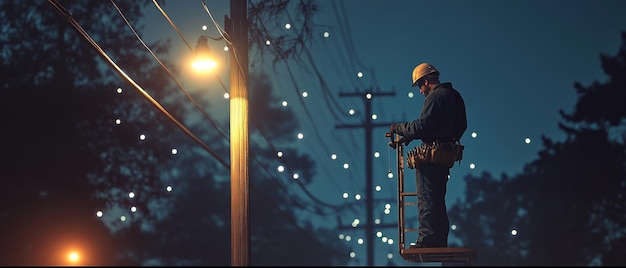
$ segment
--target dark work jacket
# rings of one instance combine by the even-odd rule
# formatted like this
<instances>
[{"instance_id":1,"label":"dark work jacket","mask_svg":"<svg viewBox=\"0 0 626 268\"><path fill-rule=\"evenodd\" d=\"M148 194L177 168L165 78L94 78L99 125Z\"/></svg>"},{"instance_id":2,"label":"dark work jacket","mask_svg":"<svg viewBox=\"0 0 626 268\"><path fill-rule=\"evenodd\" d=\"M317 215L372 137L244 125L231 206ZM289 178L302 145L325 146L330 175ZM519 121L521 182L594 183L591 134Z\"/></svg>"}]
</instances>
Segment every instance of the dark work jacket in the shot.
<instances>
[{"instance_id":1,"label":"dark work jacket","mask_svg":"<svg viewBox=\"0 0 626 268\"><path fill-rule=\"evenodd\" d=\"M424 142L429 143L436 140L441 140L445 141L454 140L459 140L467 128L467 121L464 101L459 92L453 88L451 83L442 83L435 88L431 92L425 99L419 118L411 122L399 123L396 128L396 133L405 137L405 139L411 140L420 139Z\"/></svg>"}]
</instances>

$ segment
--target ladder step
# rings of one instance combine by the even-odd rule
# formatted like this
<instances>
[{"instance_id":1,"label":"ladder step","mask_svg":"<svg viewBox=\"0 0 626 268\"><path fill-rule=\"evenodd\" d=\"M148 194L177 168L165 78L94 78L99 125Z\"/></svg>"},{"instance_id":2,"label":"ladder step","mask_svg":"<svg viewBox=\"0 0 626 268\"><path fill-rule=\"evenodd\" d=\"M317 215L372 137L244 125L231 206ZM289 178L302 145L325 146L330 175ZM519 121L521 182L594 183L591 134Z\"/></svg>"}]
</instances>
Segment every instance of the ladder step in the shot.
<instances>
[{"instance_id":1,"label":"ladder step","mask_svg":"<svg viewBox=\"0 0 626 268\"><path fill-rule=\"evenodd\" d=\"M409 202L405 201L402 203L406 206L416 205L415 206L417 205L417 202Z\"/></svg>"},{"instance_id":2,"label":"ladder step","mask_svg":"<svg viewBox=\"0 0 626 268\"><path fill-rule=\"evenodd\" d=\"M416 232L419 230L416 228L404 228L404 231L405 233L410 232Z\"/></svg>"},{"instance_id":3,"label":"ladder step","mask_svg":"<svg viewBox=\"0 0 626 268\"><path fill-rule=\"evenodd\" d=\"M417 196L417 192L401 192L400 194L403 196Z\"/></svg>"},{"instance_id":4,"label":"ladder step","mask_svg":"<svg viewBox=\"0 0 626 268\"><path fill-rule=\"evenodd\" d=\"M410 262L442 262L442 264L451 265L462 266L462 264L469 265L475 261L476 257L476 250L465 247L448 247L444 248L413 248L401 249L401 256L406 260Z\"/></svg>"}]
</instances>

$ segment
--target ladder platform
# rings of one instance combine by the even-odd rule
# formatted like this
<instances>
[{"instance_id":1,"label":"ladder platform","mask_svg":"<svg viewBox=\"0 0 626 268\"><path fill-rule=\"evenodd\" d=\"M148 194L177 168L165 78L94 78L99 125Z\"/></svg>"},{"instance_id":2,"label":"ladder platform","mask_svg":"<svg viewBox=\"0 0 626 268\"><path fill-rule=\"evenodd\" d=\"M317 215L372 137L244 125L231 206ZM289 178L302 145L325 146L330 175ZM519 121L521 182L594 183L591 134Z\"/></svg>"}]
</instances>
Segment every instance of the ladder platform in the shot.
<instances>
[{"instance_id":1,"label":"ladder platform","mask_svg":"<svg viewBox=\"0 0 626 268\"><path fill-rule=\"evenodd\" d=\"M444 264L461 264L470 265L476 258L476 252L474 249L466 247L441 247L437 248L409 248L401 249L400 253L403 259L410 262L440 262Z\"/></svg>"}]
</instances>

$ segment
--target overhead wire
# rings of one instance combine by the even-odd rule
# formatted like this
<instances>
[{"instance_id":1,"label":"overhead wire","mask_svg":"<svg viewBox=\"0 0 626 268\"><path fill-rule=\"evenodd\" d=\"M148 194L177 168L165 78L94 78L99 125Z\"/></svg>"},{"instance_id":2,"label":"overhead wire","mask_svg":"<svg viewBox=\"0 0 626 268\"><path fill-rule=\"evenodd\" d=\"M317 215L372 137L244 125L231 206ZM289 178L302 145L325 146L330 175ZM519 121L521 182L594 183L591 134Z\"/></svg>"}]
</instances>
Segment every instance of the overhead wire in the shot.
<instances>
[{"instance_id":1,"label":"overhead wire","mask_svg":"<svg viewBox=\"0 0 626 268\"><path fill-rule=\"evenodd\" d=\"M118 74L128 82L151 103L169 119L173 122L190 137L220 162L225 167L229 169L230 167L227 163L208 146L205 144L170 113L157 101L151 96L138 84L119 67L96 42L91 37L63 6L57 0L48 0L48 2L58 10L70 23L79 34L84 37L115 70ZM308 234L304 229L303 231L291 217L286 217L294 226L303 232ZM273 207L283 214L287 214L274 205ZM150 53L161 63L153 52ZM257 190L257 191L262 197L264 195ZM140 40L140 38L133 29L133 31ZM312 239L318 242L316 238L312 237ZM147 48L148 48L143 41L141 42ZM116 5L116 9L120 12L119 10ZM166 68L162 63L162 67ZM273 204L269 200L268 203ZM114 1L111 2L115 5Z\"/></svg>"},{"instance_id":2,"label":"overhead wire","mask_svg":"<svg viewBox=\"0 0 626 268\"><path fill-rule=\"evenodd\" d=\"M204 9L208 14L211 20L220 34L224 39L227 43L230 48L231 48L232 52L231 52L236 63L241 76L244 80L244 84L248 84L248 80L247 82L248 77L244 71L239 55L238 48L234 45L227 32L215 21L208 8L204 2L205 1L201 0L201 3Z\"/></svg>"},{"instance_id":3,"label":"overhead wire","mask_svg":"<svg viewBox=\"0 0 626 268\"><path fill-rule=\"evenodd\" d=\"M187 46L192 53L193 49L189 44L176 25L173 21L165 11L158 3L156 0L152 0L154 4L161 13L172 27L177 33L182 40ZM217 28L222 40L224 40L231 48L233 44L228 35L222 28L214 19L204 1L202 1L203 7L209 15L215 27ZM277 151L275 147L265 133L266 133L262 126L252 117L253 124L254 122L259 130L261 135L266 141L272 149L272 150ZM222 81L220 77L216 74L214 74L215 78L217 79L224 90L228 93L229 91L225 84ZM216 40L220 40L220 38L214 38L210 37L211 39ZM241 64L239 66L242 73ZM227 136L225 140L230 140Z\"/></svg>"},{"instance_id":4,"label":"overhead wire","mask_svg":"<svg viewBox=\"0 0 626 268\"><path fill-rule=\"evenodd\" d=\"M212 15L206 4L201 0L203 7L207 13L218 31L224 38L228 40L228 35L215 20ZM273 144L270 139L269 140L265 134L264 127L260 124L253 118L255 124L261 133L265 138L266 141L274 151L278 151ZM320 140L322 145L326 148L326 151L329 151L319 133L315 127L314 129L317 136ZM295 88L299 96L302 96L302 92L298 87L297 83L294 82ZM306 113L307 113L309 118L312 118L302 99L300 98L301 103L305 108ZM288 66L290 76L293 81L293 74ZM309 197L313 197L308 190L305 190Z\"/></svg>"},{"instance_id":5,"label":"overhead wire","mask_svg":"<svg viewBox=\"0 0 626 268\"><path fill-rule=\"evenodd\" d=\"M319 142L316 144L321 144L321 148L324 152L324 158L328 157L333 151L330 150L325 140L322 136L319 131L319 127L317 127L315 121L311 115L306 105L300 96L300 100L302 104L308 119L312 124L314 133L317 138ZM288 72L289 76L296 91L300 92L298 88L299 87L289 64L285 62ZM339 185L336 180L334 175L328 174L328 179L330 179L330 182L334 183L335 185ZM328 173L330 170L323 168L322 170ZM319 146L313 146L312 149L319 149ZM354 185L354 183L351 184Z\"/></svg>"},{"instance_id":6,"label":"overhead wire","mask_svg":"<svg viewBox=\"0 0 626 268\"><path fill-rule=\"evenodd\" d=\"M114 0L111 0L111 2L127 25L139 41L157 62L166 72L169 76L176 84L179 88L191 102L201 113L218 132L219 134L227 140L229 139L227 135L221 129L217 124L213 118L200 106L179 81L165 65L145 43L124 15L117 5ZM192 49L186 41L185 42L190 49ZM168 21L171 21L168 16Z\"/></svg>"},{"instance_id":7,"label":"overhead wire","mask_svg":"<svg viewBox=\"0 0 626 268\"><path fill-rule=\"evenodd\" d=\"M339 12L335 2L333 2L332 5L335 16L339 27L342 34L340 37L344 46L337 46L343 48L345 52L344 55L347 55L348 59L353 66L363 66L356 52L356 48L351 40L353 40L349 24L346 19L347 17L343 3L340 3L342 10ZM368 87L359 79L358 81L357 79L358 85L355 86L355 91L360 92L366 91ZM359 148L359 146L354 143L358 140L354 131L349 131L349 134L354 138L350 139L354 148ZM370 70L369 73L373 74L373 78L375 78L375 72L370 68L365 68ZM362 116L366 117L362 120L369 120L368 117L372 115L362 114ZM348 81L354 81L353 79ZM341 15L339 14L341 11Z\"/></svg>"},{"instance_id":8,"label":"overhead wire","mask_svg":"<svg viewBox=\"0 0 626 268\"><path fill-rule=\"evenodd\" d=\"M376 94L375 93L381 90L376 86L377 82L374 70L365 66L361 61L357 54L357 50L354 44L354 38L352 38L352 33L351 28L347 19L349 17L347 13L343 2L338 0L339 7L336 6L337 2L333 2L333 10L339 26L341 30L346 35L341 35L343 42L346 46L337 46L344 48L346 53L345 53L354 65L361 66L366 69L371 76L374 84L376 88L371 87L368 89L362 85L360 87L374 93L374 97ZM375 102L380 111L384 111L383 103L380 101ZM354 138L352 140L354 148L359 148L354 142L358 139ZM355 132L351 130L350 134L355 137ZM370 115L363 115L366 116L372 116ZM388 187L391 189L394 187ZM365 156L368 157L373 157L371 156Z\"/></svg>"},{"instance_id":9,"label":"overhead wire","mask_svg":"<svg viewBox=\"0 0 626 268\"><path fill-rule=\"evenodd\" d=\"M327 84L318 78L322 82L320 88L324 94L323 95L328 107L332 109L329 110L333 116L336 121L342 121L338 115L337 111L341 111L341 108L337 100L333 96L333 94ZM277 45L272 43L272 48L273 46L275 52L281 55L282 59L286 56L282 54L282 52ZM291 21L295 21L286 10L285 13ZM265 27L264 29L266 36L272 36ZM302 45L302 49L305 50L307 46L304 42ZM315 74L319 77L319 70L315 70ZM309 67L313 67L316 69L318 68L315 66L306 66ZM301 93L298 89L298 95L301 96ZM306 106L302 101L303 106ZM296 27L292 25L292 28Z\"/></svg>"},{"instance_id":10,"label":"overhead wire","mask_svg":"<svg viewBox=\"0 0 626 268\"><path fill-rule=\"evenodd\" d=\"M296 83L296 79L294 78L292 73L291 72L290 75L291 79L296 89L301 102L305 108L306 110L306 105L302 100L302 98L299 90L298 89L298 83ZM319 72L319 70L315 69L321 82L323 86L325 85L325 81L323 77ZM318 134L318 139L320 140L321 144L326 144L319 134L318 129L317 127L314 127L314 132L315 130ZM313 60L309 52L307 51L312 66L316 68ZM310 120L309 121L316 125L314 120L311 118L310 113L307 113ZM350 177L351 181L353 181L353 173L348 173ZM359 139L352 139L352 143ZM291 70L289 66L287 66L287 67L290 73ZM328 94L324 95L328 97ZM357 149L359 147L355 145ZM342 145L345 143L341 143ZM345 151L349 151L351 150L347 150ZM325 150L329 151L328 149ZM326 88L328 87L323 87ZM333 177L335 176L330 176Z\"/></svg>"},{"instance_id":11,"label":"overhead wire","mask_svg":"<svg viewBox=\"0 0 626 268\"><path fill-rule=\"evenodd\" d=\"M235 47L233 43L229 41L229 44L233 51L232 52L236 62L239 70L241 73L242 77L247 78L244 74L242 65L238 55L239 55L237 48ZM224 36L225 32L214 19L205 3L201 0L203 7L209 16L221 35ZM270 140L264 135L262 131L263 129L261 125L257 122L255 122L262 135L266 138L266 140L272 149L274 147ZM325 203L316 198L312 195L303 187L301 187L307 195L319 204L321 203L325 204ZM225 37L225 41L230 39ZM277 206L276 209L280 209ZM247 81L244 82L247 84ZM276 150L274 149L274 151L278 151Z\"/></svg>"},{"instance_id":12,"label":"overhead wire","mask_svg":"<svg viewBox=\"0 0 626 268\"><path fill-rule=\"evenodd\" d=\"M60 12L80 35L96 49L96 50L115 71L124 79L129 83L151 103L186 134L208 152L226 168L230 169L230 165L225 161L214 151L187 128L171 114L157 101L120 68L95 41L91 37L73 17L70 12L65 9L57 0L48 0L48 2Z\"/></svg>"},{"instance_id":13,"label":"overhead wire","mask_svg":"<svg viewBox=\"0 0 626 268\"><path fill-rule=\"evenodd\" d=\"M205 10L220 33L223 38L230 46L234 48L233 44L229 39L228 35L214 19L204 1L201 1ZM253 117L253 121L257 127L260 132L261 136L265 139L268 144L273 151L278 151L271 141L267 136L262 125ZM167 19L174 29L178 32L180 37L188 44L185 40L183 35L177 30L178 28L175 24L169 17L165 11L160 7L156 1L153 1L159 10ZM319 200L314 198L307 189L303 188L303 190L307 196L311 197L316 203L321 204L327 207L336 207L336 205L328 204ZM274 176L270 176L277 181L279 181ZM242 70L240 64L238 69ZM217 38L213 38L211 39L217 40ZM258 159L254 158L255 159L258 163ZM190 45L187 47L191 49ZM336 208L335 210L340 210Z\"/></svg>"},{"instance_id":14,"label":"overhead wire","mask_svg":"<svg viewBox=\"0 0 626 268\"><path fill-rule=\"evenodd\" d=\"M344 43L347 45L343 47L349 52L346 54L353 64L354 65L355 61L358 65L362 66L362 65L356 54L356 50L353 43L345 40L349 38L344 38ZM339 16L337 16L340 24L341 25L345 24L346 26L342 27L343 31L347 36L351 36L348 24L347 22L341 24L341 20ZM305 47L303 50L308 57L310 62L314 67L314 58L309 51ZM353 138L349 140L351 140L354 148L361 148L355 144L356 141L362 139L356 139L354 131L349 131ZM375 74L371 68L371 72L373 80L375 81ZM325 76L319 75L319 79L323 80ZM344 11L341 18L346 18ZM315 72L319 74L319 70L314 68ZM360 87L366 91L367 91L366 87L362 86ZM374 92L371 87L368 91ZM364 156L367 157L374 157L369 155ZM365 120L370 120L366 117ZM364 115L364 116L372 116L370 115ZM350 152L352 150L346 150ZM353 81L352 79L348 81ZM357 80L360 82L361 80ZM392 189L392 187L389 188Z\"/></svg>"},{"instance_id":15,"label":"overhead wire","mask_svg":"<svg viewBox=\"0 0 626 268\"><path fill-rule=\"evenodd\" d=\"M356 62L359 66L363 66L368 72L372 77L372 81L377 90L373 88L370 90L374 93L380 91L378 87L378 83L376 77L375 72L372 67L367 67L361 62L360 58L356 53L356 48L354 44L354 40L349 22L346 18L349 18L343 1L339 1L337 2L333 2L333 8L340 26L346 34L344 39L343 39L348 48L347 51ZM377 105L380 111L384 111L383 103L379 101ZM335 6L338 2L339 7Z\"/></svg>"},{"instance_id":16,"label":"overhead wire","mask_svg":"<svg viewBox=\"0 0 626 268\"><path fill-rule=\"evenodd\" d=\"M253 185L251 185L251 188L258 194L269 204L276 210L281 214L293 225L299 230L304 233L305 233L310 236L311 236L311 239L321 244L316 238L312 236L305 230L300 227L297 222L288 215L268 198L263 195L261 191L260 191ZM318 205L319 204L324 205L328 207L336 207L334 211L341 211L341 209L333 205L328 204L324 202L321 202L321 200L316 200ZM271 177L280 182L280 181L273 176L271 176ZM162 65L163 68L167 68L166 66ZM122 12L119 9L118 10L118 12ZM309 207L307 206L303 206L307 208ZM254 158L252 158L256 160L258 159ZM312 197L311 195L308 196ZM137 37L139 37L138 34Z\"/></svg>"},{"instance_id":17,"label":"overhead wire","mask_svg":"<svg viewBox=\"0 0 626 268\"><path fill-rule=\"evenodd\" d=\"M308 63L307 66L312 68L313 73L316 77L322 91L326 103L329 108L328 110L332 112L336 121L341 121L336 114L335 110L341 111L338 102L331 91L323 75L320 71L307 45L303 43L302 51L305 55ZM313 124L315 132L321 144L323 144L326 152L330 153L331 152L326 145L326 143L319 133L319 128L315 122L316 122L311 115L305 102L304 101L296 79L288 63L285 63L292 82L302 105L310 122ZM294 20L287 11L287 15L292 22ZM340 146L345 146L345 143L340 142ZM274 50L279 53L279 49ZM348 152L352 151L344 148ZM269 36L272 36L268 33L265 33ZM351 157L351 159L356 159L355 157ZM351 141L357 140L356 138Z\"/></svg>"},{"instance_id":18,"label":"overhead wire","mask_svg":"<svg viewBox=\"0 0 626 268\"><path fill-rule=\"evenodd\" d=\"M343 209L350 206L342 205L333 205L321 200L313 195L303 184L300 180L296 180L294 181L308 197L315 202L315 205L320 205L323 207L332 208L334 212L327 212L319 213L322 209L317 209L313 212L310 207L305 205L299 206L304 209L315 213L320 216L329 215L333 215L337 213L343 213ZM289 196L297 205L302 203L292 197L287 189L274 174L271 173L266 166L260 164L260 161L256 158L253 159L262 166L267 175L275 181L284 192L286 196Z\"/></svg>"},{"instance_id":19,"label":"overhead wire","mask_svg":"<svg viewBox=\"0 0 626 268\"><path fill-rule=\"evenodd\" d=\"M161 7L156 0L153 0L153 2L156 7L166 19L168 22L174 29L181 39L185 44L187 46L189 50L193 52L193 48L191 46L184 37L178 28L170 18ZM218 75L214 74L216 78L226 93L230 92L226 86ZM230 42L228 39L224 38L225 42ZM223 34L222 37L224 37Z\"/></svg>"},{"instance_id":20,"label":"overhead wire","mask_svg":"<svg viewBox=\"0 0 626 268\"><path fill-rule=\"evenodd\" d=\"M344 41L348 46L349 49L347 51L351 56L350 58L356 60L356 66L360 66L368 70L371 75L372 75L372 79L375 85L377 85L374 69L370 67L366 67L361 61L356 52L356 48L353 41L354 39L352 36L351 27L349 26L349 22L344 19L348 17L345 10L344 1L332 1L336 16L340 26L345 34ZM341 14L338 14L337 11L336 3L339 3L340 9Z\"/></svg>"}]
</instances>

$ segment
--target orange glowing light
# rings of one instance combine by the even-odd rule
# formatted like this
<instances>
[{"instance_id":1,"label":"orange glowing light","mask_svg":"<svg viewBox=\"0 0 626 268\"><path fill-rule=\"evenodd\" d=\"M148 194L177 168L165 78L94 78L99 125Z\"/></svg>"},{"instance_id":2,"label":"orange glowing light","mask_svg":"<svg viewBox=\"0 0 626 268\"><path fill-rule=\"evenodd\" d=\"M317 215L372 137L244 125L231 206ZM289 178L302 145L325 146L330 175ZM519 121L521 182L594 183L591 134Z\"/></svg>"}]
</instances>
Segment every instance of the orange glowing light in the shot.
<instances>
[{"instance_id":1,"label":"orange glowing light","mask_svg":"<svg viewBox=\"0 0 626 268\"><path fill-rule=\"evenodd\" d=\"M198 59L192 63L192 67L197 71L201 72L205 72L209 71L213 69L217 66L217 64L214 60L208 59Z\"/></svg>"},{"instance_id":2,"label":"orange glowing light","mask_svg":"<svg viewBox=\"0 0 626 268\"><path fill-rule=\"evenodd\" d=\"M71 263L76 263L80 261L80 256L78 252L70 252L68 255L68 261Z\"/></svg>"}]
</instances>

